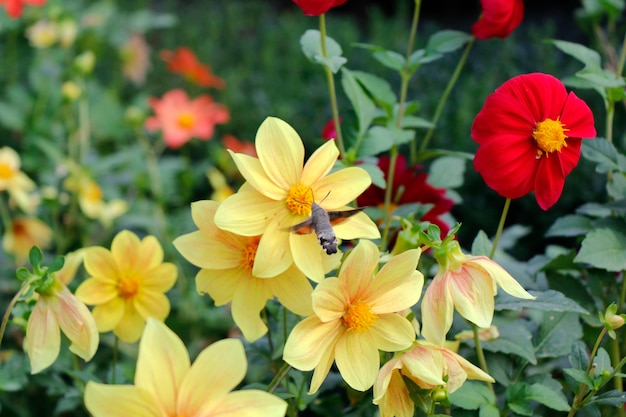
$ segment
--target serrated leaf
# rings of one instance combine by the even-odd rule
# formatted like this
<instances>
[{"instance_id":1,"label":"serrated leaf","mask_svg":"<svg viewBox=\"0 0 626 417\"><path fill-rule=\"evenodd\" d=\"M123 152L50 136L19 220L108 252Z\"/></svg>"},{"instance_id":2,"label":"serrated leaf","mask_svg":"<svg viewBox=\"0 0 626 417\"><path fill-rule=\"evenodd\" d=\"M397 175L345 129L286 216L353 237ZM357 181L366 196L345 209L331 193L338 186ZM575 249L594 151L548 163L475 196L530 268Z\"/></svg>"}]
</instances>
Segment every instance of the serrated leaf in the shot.
<instances>
[{"instance_id":1,"label":"serrated leaf","mask_svg":"<svg viewBox=\"0 0 626 417\"><path fill-rule=\"evenodd\" d=\"M612 177L611 181L607 182L606 187L608 195L614 200L624 200L626 196L626 176L616 171ZM622 213L626 208L626 204L622 201L616 206L623 208L622 209ZM611 203L615 206L616 201Z\"/></svg>"},{"instance_id":2,"label":"serrated leaf","mask_svg":"<svg viewBox=\"0 0 626 417\"><path fill-rule=\"evenodd\" d=\"M582 242L580 250L574 260L575 262L591 264L594 267L604 269L615 272L626 269L626 235L614 230L606 228L599 228L588 233Z\"/></svg>"},{"instance_id":3,"label":"serrated leaf","mask_svg":"<svg viewBox=\"0 0 626 417\"><path fill-rule=\"evenodd\" d=\"M590 219L584 216L576 215L567 215L557 219L550 227L546 233L546 237L553 237L558 236L565 237L569 237L582 235L592 230L592 223Z\"/></svg>"},{"instance_id":4,"label":"serrated leaf","mask_svg":"<svg viewBox=\"0 0 626 417\"><path fill-rule=\"evenodd\" d=\"M450 189L451 188L457 188L463 185L466 165L466 160L463 158L449 156L445 156L437 159L432 163L429 169L428 183L434 187Z\"/></svg>"},{"instance_id":5,"label":"serrated leaf","mask_svg":"<svg viewBox=\"0 0 626 417\"><path fill-rule=\"evenodd\" d=\"M596 138L595 140L584 140L581 150L583 156L589 160L598 163L596 171L600 173L604 173L612 170L619 169L618 158L618 152L612 143L603 138Z\"/></svg>"},{"instance_id":6,"label":"serrated leaf","mask_svg":"<svg viewBox=\"0 0 626 417\"><path fill-rule=\"evenodd\" d=\"M482 405L493 405L495 401L494 395L485 384L473 381L466 381L459 389L450 395L450 400L454 405L467 410L476 410Z\"/></svg>"},{"instance_id":7,"label":"serrated leaf","mask_svg":"<svg viewBox=\"0 0 626 417\"><path fill-rule=\"evenodd\" d=\"M314 63L320 63L329 67L333 73L337 73L339 70L347 61L342 55L343 52L341 46L333 39L327 36L325 37L326 49L326 55L322 54L321 33L317 30L309 29L304 33L300 39L301 48L306 57Z\"/></svg>"},{"instance_id":8,"label":"serrated leaf","mask_svg":"<svg viewBox=\"0 0 626 417\"><path fill-rule=\"evenodd\" d=\"M496 300L495 311L506 310L513 310L518 311L524 308L528 308L536 310L541 310L551 312L574 312L582 314L589 314L586 310L573 300L566 297L561 293L553 290L541 291L536 291L530 290L529 293L537 298L533 300L517 299L505 293L499 294Z\"/></svg>"},{"instance_id":9,"label":"serrated leaf","mask_svg":"<svg viewBox=\"0 0 626 417\"><path fill-rule=\"evenodd\" d=\"M376 106L364 91L350 70L344 68L342 71L342 77L341 81L344 91L351 103L354 111L357 117L358 125L358 136L363 136L371 124L374 118L376 111Z\"/></svg>"},{"instance_id":10,"label":"serrated leaf","mask_svg":"<svg viewBox=\"0 0 626 417\"><path fill-rule=\"evenodd\" d=\"M550 42L563 52L575 58L584 64L586 68L592 68L601 69L601 58L598 52L583 45L572 42L557 40L551 40Z\"/></svg>"}]
</instances>

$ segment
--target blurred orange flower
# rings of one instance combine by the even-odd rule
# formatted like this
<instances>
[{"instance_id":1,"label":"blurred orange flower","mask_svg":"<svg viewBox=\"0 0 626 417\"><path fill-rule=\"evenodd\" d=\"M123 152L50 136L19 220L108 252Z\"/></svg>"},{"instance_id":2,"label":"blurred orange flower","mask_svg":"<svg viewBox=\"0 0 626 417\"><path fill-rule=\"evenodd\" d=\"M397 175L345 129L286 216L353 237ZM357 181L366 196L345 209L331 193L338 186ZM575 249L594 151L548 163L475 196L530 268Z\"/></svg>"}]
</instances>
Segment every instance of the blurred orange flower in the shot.
<instances>
[{"instance_id":1,"label":"blurred orange flower","mask_svg":"<svg viewBox=\"0 0 626 417\"><path fill-rule=\"evenodd\" d=\"M221 78L214 75L211 71L210 66L200 63L194 53L188 48L184 47L180 47L174 51L164 50L159 54L160 58L168 64L168 68L171 72L182 75L186 79L202 87L213 87L219 89L223 89L226 85L225 81Z\"/></svg>"},{"instance_id":2,"label":"blurred orange flower","mask_svg":"<svg viewBox=\"0 0 626 417\"><path fill-rule=\"evenodd\" d=\"M11 220L10 225L5 232L2 241L2 245L5 252L12 254L16 257L16 264L23 265L28 258L29 250L34 246L45 248L50 245L52 238L52 231L49 226L37 218L31 217L16 217Z\"/></svg>"},{"instance_id":3,"label":"blurred orange flower","mask_svg":"<svg viewBox=\"0 0 626 417\"><path fill-rule=\"evenodd\" d=\"M174 89L164 94L161 99L150 98L149 103L156 115L148 118L145 125L147 129L151 131L162 130L166 145L171 148L179 148L193 137L208 141L213 135L215 125L229 122L230 115L226 106L216 102L208 95L202 95L192 100L188 98L186 92L180 89Z\"/></svg>"},{"instance_id":4,"label":"blurred orange flower","mask_svg":"<svg viewBox=\"0 0 626 417\"><path fill-rule=\"evenodd\" d=\"M35 6L41 6L45 4L46 0L0 0L0 5L4 5L7 14L12 18L16 18L20 17L24 6L26 5Z\"/></svg>"}]
</instances>

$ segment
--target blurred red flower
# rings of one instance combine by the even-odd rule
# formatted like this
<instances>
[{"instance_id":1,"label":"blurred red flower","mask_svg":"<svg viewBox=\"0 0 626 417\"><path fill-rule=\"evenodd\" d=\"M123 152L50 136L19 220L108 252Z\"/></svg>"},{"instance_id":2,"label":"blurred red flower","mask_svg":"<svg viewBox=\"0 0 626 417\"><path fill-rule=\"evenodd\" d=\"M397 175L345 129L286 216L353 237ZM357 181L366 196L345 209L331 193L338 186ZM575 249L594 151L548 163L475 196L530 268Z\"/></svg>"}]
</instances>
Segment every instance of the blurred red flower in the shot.
<instances>
[{"instance_id":1,"label":"blurred red flower","mask_svg":"<svg viewBox=\"0 0 626 417\"><path fill-rule=\"evenodd\" d=\"M331 118L324 126L322 130L322 138L325 140L329 140L336 139L337 137L337 132L335 127L334 120ZM341 123L341 119L340 117L340 121Z\"/></svg>"},{"instance_id":2,"label":"blurred red flower","mask_svg":"<svg viewBox=\"0 0 626 417\"><path fill-rule=\"evenodd\" d=\"M343 4L347 2L347 0L293 0L302 10L305 15L311 16L315 16L326 13L330 9L338 6Z\"/></svg>"},{"instance_id":3,"label":"blurred red flower","mask_svg":"<svg viewBox=\"0 0 626 417\"><path fill-rule=\"evenodd\" d=\"M26 5L33 6L41 6L45 4L47 0L0 0L0 5L4 5L7 14L12 18L16 18L20 17L24 6Z\"/></svg>"},{"instance_id":4,"label":"blurred red flower","mask_svg":"<svg viewBox=\"0 0 626 417\"><path fill-rule=\"evenodd\" d=\"M472 33L476 38L485 40L496 37L501 38L507 38L517 26L521 23L524 13L524 7L523 0L481 0L482 14L478 21L472 27Z\"/></svg>"},{"instance_id":5,"label":"blurred red flower","mask_svg":"<svg viewBox=\"0 0 626 417\"><path fill-rule=\"evenodd\" d=\"M587 104L572 92L568 94L563 83L551 75L540 73L533 73L514 77L506 82L487 98L483 107L474 120L471 136L479 145L474 160L474 167L482 176L487 185L503 196L509 198L519 198L533 191L540 207L545 210L555 204L562 192L566 177L579 162L582 138L594 138L596 134L593 115Z\"/></svg>"},{"instance_id":6,"label":"blurred red flower","mask_svg":"<svg viewBox=\"0 0 626 417\"><path fill-rule=\"evenodd\" d=\"M165 143L169 148L178 148L194 137L205 140L210 139L214 133L214 128L216 124L226 123L229 119L229 112L225 105L214 102L209 95L202 95L191 101L183 90L176 89L165 93L161 99L150 98L149 103L156 115L146 120L146 128L151 131L162 130Z\"/></svg>"},{"instance_id":7,"label":"blurred red flower","mask_svg":"<svg viewBox=\"0 0 626 417\"><path fill-rule=\"evenodd\" d=\"M236 153L240 153L255 157L258 157L254 143L247 141L240 140L233 135L227 134L222 137L222 144L225 148L230 150Z\"/></svg>"},{"instance_id":8,"label":"blurred red flower","mask_svg":"<svg viewBox=\"0 0 626 417\"><path fill-rule=\"evenodd\" d=\"M446 236L450 228L448 224L438 216L449 212L455 202L445 196L446 190L434 187L427 183L427 173L419 171L419 166L407 167L405 157L399 154L396 165L392 188L392 211L399 205L412 203L433 204L432 208L425 213L421 220L436 224L440 229L442 236ZM373 185L357 198L358 205L383 208L385 194L385 190ZM385 179L388 177L390 161L389 155L379 157L378 166L385 174Z\"/></svg>"},{"instance_id":9,"label":"blurred red flower","mask_svg":"<svg viewBox=\"0 0 626 417\"><path fill-rule=\"evenodd\" d=\"M200 63L195 54L188 48L184 47L180 47L174 51L164 50L159 53L160 58L168 64L169 71L180 75L192 82L202 87L213 87L219 89L223 89L226 85L225 81L221 78L214 75L211 71L210 66Z\"/></svg>"}]
</instances>

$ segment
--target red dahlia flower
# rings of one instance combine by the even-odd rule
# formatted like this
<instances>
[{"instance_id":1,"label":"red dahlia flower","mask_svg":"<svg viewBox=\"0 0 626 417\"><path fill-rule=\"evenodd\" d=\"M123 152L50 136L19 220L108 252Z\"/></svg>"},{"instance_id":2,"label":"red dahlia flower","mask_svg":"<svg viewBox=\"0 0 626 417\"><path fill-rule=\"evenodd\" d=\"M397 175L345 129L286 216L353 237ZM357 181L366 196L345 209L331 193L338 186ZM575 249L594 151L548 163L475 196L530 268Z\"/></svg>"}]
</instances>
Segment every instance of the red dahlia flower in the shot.
<instances>
[{"instance_id":1,"label":"red dahlia flower","mask_svg":"<svg viewBox=\"0 0 626 417\"><path fill-rule=\"evenodd\" d=\"M482 109L475 118L471 133L472 138L480 145L474 159L474 168L481 174L487 185L506 198L519 198L533 191L540 207L546 210L556 202L562 193L565 178L579 162L582 139L596 137L593 114L587 104L572 92L568 94L563 84L555 77L540 72L518 76L510 79L488 96Z\"/></svg>"},{"instance_id":2,"label":"red dahlia flower","mask_svg":"<svg viewBox=\"0 0 626 417\"><path fill-rule=\"evenodd\" d=\"M302 10L305 15L311 16L315 16L326 13L330 9L337 6L341 5L347 2L347 0L293 0Z\"/></svg>"},{"instance_id":3,"label":"red dahlia flower","mask_svg":"<svg viewBox=\"0 0 626 417\"><path fill-rule=\"evenodd\" d=\"M4 5L6 12L11 18L15 19L21 16L22 10L25 5L36 6L41 6L45 4L46 0L0 0L0 5Z\"/></svg>"},{"instance_id":4,"label":"red dahlia flower","mask_svg":"<svg viewBox=\"0 0 626 417\"><path fill-rule=\"evenodd\" d=\"M210 66L201 63L193 52L193 51L185 47L180 47L174 51L164 50L159 55L162 60L168 64L169 71L181 75L188 80L202 87L213 87L219 89L223 89L226 85L225 81L211 72Z\"/></svg>"},{"instance_id":5,"label":"red dahlia flower","mask_svg":"<svg viewBox=\"0 0 626 417\"><path fill-rule=\"evenodd\" d=\"M485 40L496 37L501 38L505 38L509 36L515 28L519 25L523 18L524 10L523 0L481 0L482 14L478 21L472 27L472 33L476 38Z\"/></svg>"},{"instance_id":6,"label":"red dahlia flower","mask_svg":"<svg viewBox=\"0 0 626 417\"><path fill-rule=\"evenodd\" d=\"M418 171L418 167L407 168L404 156L398 155L392 188L392 210L399 205L412 203L433 204L432 208L420 219L435 224L440 228L442 236L446 236L450 228L439 216L448 212L453 206L453 201L445 196L445 189L436 188L427 183L427 173ZM359 206L383 207L384 202L385 190L372 185L356 199ZM385 179L389 172L390 159L387 155L379 157L378 167L385 173Z\"/></svg>"}]
</instances>

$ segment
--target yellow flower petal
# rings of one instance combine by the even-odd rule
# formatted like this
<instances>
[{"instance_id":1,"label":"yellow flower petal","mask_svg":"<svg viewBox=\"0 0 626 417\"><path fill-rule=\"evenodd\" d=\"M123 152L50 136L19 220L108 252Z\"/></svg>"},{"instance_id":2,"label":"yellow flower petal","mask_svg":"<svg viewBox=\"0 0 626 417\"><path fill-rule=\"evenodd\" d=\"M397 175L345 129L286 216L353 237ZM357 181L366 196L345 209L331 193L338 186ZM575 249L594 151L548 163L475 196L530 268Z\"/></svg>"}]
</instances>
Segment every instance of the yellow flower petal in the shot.
<instances>
[{"instance_id":1,"label":"yellow flower petal","mask_svg":"<svg viewBox=\"0 0 626 417\"><path fill-rule=\"evenodd\" d=\"M221 229L244 236L257 236L263 234L269 223L275 216L278 213L285 210L284 201L277 201L269 199L256 191L240 191L229 197L221 203L215 214L214 222Z\"/></svg>"},{"instance_id":2,"label":"yellow flower petal","mask_svg":"<svg viewBox=\"0 0 626 417\"><path fill-rule=\"evenodd\" d=\"M333 167L339 155L339 151L333 140L327 142L316 150L307 161L302 171L302 176L300 182L306 187L310 187L324 177ZM321 195L313 195L320 201L325 198L326 194Z\"/></svg>"},{"instance_id":3,"label":"yellow flower petal","mask_svg":"<svg viewBox=\"0 0 626 417\"><path fill-rule=\"evenodd\" d=\"M208 200L203 200L199 201L191 202L191 212L194 223L202 232L212 236L218 229L214 222L214 217L219 205L216 201Z\"/></svg>"},{"instance_id":4,"label":"yellow flower petal","mask_svg":"<svg viewBox=\"0 0 626 417\"><path fill-rule=\"evenodd\" d=\"M494 302L493 285L491 277L483 271L481 267L477 268L470 263L464 265L459 273L448 272L447 285L455 307L461 316L480 327L485 328L491 325L494 309Z\"/></svg>"},{"instance_id":5,"label":"yellow flower petal","mask_svg":"<svg viewBox=\"0 0 626 417\"><path fill-rule=\"evenodd\" d=\"M315 313L320 320L324 322L341 319L346 312L350 302L344 289L344 283L336 278L328 278L319 283L312 295L313 307Z\"/></svg>"},{"instance_id":6,"label":"yellow flower petal","mask_svg":"<svg viewBox=\"0 0 626 417\"><path fill-rule=\"evenodd\" d=\"M348 287L348 293L352 296L357 297L361 297L365 295L368 288L372 281L374 271L378 264L379 260L379 251L375 244L367 240L361 240L359 243L345 259L339 272L339 280L345 283Z\"/></svg>"},{"instance_id":7,"label":"yellow flower petal","mask_svg":"<svg viewBox=\"0 0 626 417\"><path fill-rule=\"evenodd\" d=\"M205 415L215 415L221 417L281 417L285 415L287 407L287 403L283 400L273 395L263 391L255 390L240 390L242 391L233 392L226 396L217 406L211 410L211 414Z\"/></svg>"},{"instance_id":8,"label":"yellow flower petal","mask_svg":"<svg viewBox=\"0 0 626 417\"><path fill-rule=\"evenodd\" d=\"M315 233L305 234L290 233L289 238L289 243L294 262L303 273L312 280L316 282L320 282L324 279L325 273L324 268L323 257L328 256L321 247Z\"/></svg>"},{"instance_id":9,"label":"yellow flower petal","mask_svg":"<svg viewBox=\"0 0 626 417\"><path fill-rule=\"evenodd\" d=\"M179 406L175 415L191 416L210 415L207 411L211 410L216 404L226 400L227 395L244 379L247 368L247 362L243 345L238 339L223 339L212 344L203 350L196 359L181 383L178 398Z\"/></svg>"},{"instance_id":10,"label":"yellow flower petal","mask_svg":"<svg viewBox=\"0 0 626 417\"><path fill-rule=\"evenodd\" d=\"M142 253L139 251L140 241L138 237L133 233L127 230L123 230L115 236L111 244L111 253L120 270L128 273L137 269L138 267L138 259Z\"/></svg>"},{"instance_id":11,"label":"yellow flower petal","mask_svg":"<svg viewBox=\"0 0 626 417\"><path fill-rule=\"evenodd\" d=\"M91 247L86 249L84 261L85 269L91 276L112 281L116 284L116 280L115 278L120 276L120 272L114 258L110 252L104 248L100 247Z\"/></svg>"},{"instance_id":12,"label":"yellow flower petal","mask_svg":"<svg viewBox=\"0 0 626 417\"><path fill-rule=\"evenodd\" d=\"M97 349L99 341L99 336L94 318L88 308L64 286L58 295L59 301L59 307L56 313L57 320L61 329L71 342L70 351L87 361L93 357Z\"/></svg>"},{"instance_id":13,"label":"yellow flower petal","mask_svg":"<svg viewBox=\"0 0 626 417\"><path fill-rule=\"evenodd\" d=\"M283 223L284 215L277 215L268 224L258 246L253 266L252 273L255 277L266 278L273 277L284 272L293 262L289 244L290 232L284 228Z\"/></svg>"},{"instance_id":14,"label":"yellow flower petal","mask_svg":"<svg viewBox=\"0 0 626 417\"><path fill-rule=\"evenodd\" d=\"M374 313L381 314L401 311L416 304L420 297L423 285L423 276L420 272L416 271L417 264L421 253L421 249L414 249L402 253L393 257L385 264L371 284L368 296L365 301L369 303Z\"/></svg>"},{"instance_id":15,"label":"yellow flower petal","mask_svg":"<svg viewBox=\"0 0 626 417\"><path fill-rule=\"evenodd\" d=\"M313 314L311 296L313 288L305 276L295 267L291 267L284 273L274 278L268 279L268 283L270 287L270 291L275 294L281 304L291 311L298 315L305 316Z\"/></svg>"},{"instance_id":16,"label":"yellow flower petal","mask_svg":"<svg viewBox=\"0 0 626 417\"><path fill-rule=\"evenodd\" d=\"M312 376L311 382L308 394L312 395L316 393L328 374L335 358L335 349L336 343L341 334L337 334L324 349L320 357L318 365L316 366Z\"/></svg>"},{"instance_id":17,"label":"yellow flower petal","mask_svg":"<svg viewBox=\"0 0 626 417\"><path fill-rule=\"evenodd\" d=\"M115 298L109 302L95 306L92 312L93 317L96 322L97 330L100 332L105 332L112 331L117 326L124 315L125 308L126 308L123 300L119 298Z\"/></svg>"},{"instance_id":18,"label":"yellow flower petal","mask_svg":"<svg viewBox=\"0 0 626 417\"><path fill-rule=\"evenodd\" d=\"M379 353L374 343L374 338L367 332L360 333L348 331L339 339L335 348L335 362L340 373L347 384L355 390L364 391L371 387L374 383L379 369L380 364Z\"/></svg>"},{"instance_id":19,"label":"yellow flower petal","mask_svg":"<svg viewBox=\"0 0 626 417\"><path fill-rule=\"evenodd\" d=\"M354 200L371 185L371 178L367 172L361 168L355 167L349 167L337 171L327 176L322 178L314 184L313 189L316 199L320 199L320 205L327 210L335 210L340 207L345 206Z\"/></svg>"},{"instance_id":20,"label":"yellow flower petal","mask_svg":"<svg viewBox=\"0 0 626 417\"><path fill-rule=\"evenodd\" d=\"M382 366L379 372L375 383L373 387L373 403L378 405L379 401L382 396L386 394L390 383L391 383L392 375L398 372L393 372L401 369L403 365L399 357L396 356L390 360Z\"/></svg>"},{"instance_id":21,"label":"yellow flower petal","mask_svg":"<svg viewBox=\"0 0 626 417\"><path fill-rule=\"evenodd\" d=\"M161 245L155 236L149 235L142 239L138 249L139 253L136 262L136 267L140 270L148 270L160 265L163 261L164 253Z\"/></svg>"},{"instance_id":22,"label":"yellow flower petal","mask_svg":"<svg viewBox=\"0 0 626 417\"><path fill-rule=\"evenodd\" d=\"M229 152L241 174L255 190L264 196L272 200L284 200L286 197L290 186L282 187L276 183L269 177L261 163L258 159L248 155Z\"/></svg>"},{"instance_id":23,"label":"yellow flower petal","mask_svg":"<svg viewBox=\"0 0 626 417\"><path fill-rule=\"evenodd\" d=\"M135 386L148 392L161 406L166 416L177 416L177 396L184 378L190 368L190 362L187 350L180 338L163 323L149 317L139 346L139 350L135 375Z\"/></svg>"},{"instance_id":24,"label":"yellow flower petal","mask_svg":"<svg viewBox=\"0 0 626 417\"><path fill-rule=\"evenodd\" d=\"M260 317L261 310L265 307L267 300L272 298L272 294L269 287L268 280L250 277L252 278L240 281L233 297L231 309L233 318L235 322L241 330L244 336L248 341L253 342L263 335L267 332L267 327Z\"/></svg>"},{"instance_id":25,"label":"yellow flower petal","mask_svg":"<svg viewBox=\"0 0 626 417\"><path fill-rule=\"evenodd\" d=\"M177 267L172 263L166 262L156 266L151 269L146 271L140 279L141 290L157 291L163 293L168 291L173 287L176 282L178 271Z\"/></svg>"},{"instance_id":26,"label":"yellow flower petal","mask_svg":"<svg viewBox=\"0 0 626 417\"><path fill-rule=\"evenodd\" d=\"M440 275L436 275L431 283L426 290L421 304L422 322L422 334L425 339L438 345L443 345L446 335L452 324L454 307L449 291Z\"/></svg>"},{"instance_id":27,"label":"yellow flower petal","mask_svg":"<svg viewBox=\"0 0 626 417\"><path fill-rule=\"evenodd\" d=\"M485 257L475 257L471 259L471 263L477 264L486 271L503 290L514 297L525 299L534 299L535 297L528 293L505 269L495 262Z\"/></svg>"},{"instance_id":28,"label":"yellow flower petal","mask_svg":"<svg viewBox=\"0 0 626 417\"><path fill-rule=\"evenodd\" d=\"M366 214L361 212L354 215L345 221L338 224L333 227L338 238L349 240L360 238L367 239L376 239L380 238L380 231L374 222Z\"/></svg>"},{"instance_id":29,"label":"yellow flower petal","mask_svg":"<svg viewBox=\"0 0 626 417\"><path fill-rule=\"evenodd\" d=\"M197 291L201 294L207 293L215 302L218 307L231 301L233 297L238 284L246 272L240 269L217 270L201 269L196 276L196 285Z\"/></svg>"},{"instance_id":30,"label":"yellow flower petal","mask_svg":"<svg viewBox=\"0 0 626 417\"><path fill-rule=\"evenodd\" d=\"M255 141L256 148L261 165L273 183L280 187L284 190L288 191L290 187L298 184L300 180L302 173L304 158L304 146L300 137L294 129L288 124L280 119L272 117L268 117L263 122L258 129Z\"/></svg>"},{"instance_id":31,"label":"yellow flower petal","mask_svg":"<svg viewBox=\"0 0 626 417\"><path fill-rule=\"evenodd\" d=\"M299 323L294 327L286 342L283 353L283 359L292 366L303 371L307 371L316 367L320 361L328 346L333 345L341 333L340 330L342 325L339 319L326 323L322 323L317 316L310 316Z\"/></svg>"},{"instance_id":32,"label":"yellow flower petal","mask_svg":"<svg viewBox=\"0 0 626 417\"><path fill-rule=\"evenodd\" d=\"M85 405L90 414L94 417L110 417L114 416L119 417L127 416L140 417L162 417L163 415L154 397L144 390L130 385L112 386L89 381L86 386L84 397Z\"/></svg>"},{"instance_id":33,"label":"yellow flower petal","mask_svg":"<svg viewBox=\"0 0 626 417\"><path fill-rule=\"evenodd\" d=\"M399 371L391 372L389 384L383 396L378 399L375 403L378 403L380 408L381 417L393 416L396 417L413 417L415 409L415 405L411 399L408 389Z\"/></svg>"},{"instance_id":34,"label":"yellow flower petal","mask_svg":"<svg viewBox=\"0 0 626 417\"><path fill-rule=\"evenodd\" d=\"M44 298L40 297L35 306L27 322L26 335L26 339L24 343L24 347L29 357L31 368L31 373L35 374L47 368L57 359L60 349L60 331L55 315Z\"/></svg>"},{"instance_id":35,"label":"yellow flower petal","mask_svg":"<svg viewBox=\"0 0 626 417\"><path fill-rule=\"evenodd\" d=\"M133 343L139 340L145 325L146 318L139 314L139 312L134 308L133 303L127 302L125 306L123 315L117 326L113 330L115 335L123 341L127 343Z\"/></svg>"},{"instance_id":36,"label":"yellow flower petal","mask_svg":"<svg viewBox=\"0 0 626 417\"><path fill-rule=\"evenodd\" d=\"M142 289L140 294L133 298L132 302L134 307L142 318L152 317L158 320L162 321L169 315L170 307L169 299L161 292Z\"/></svg>"},{"instance_id":37,"label":"yellow flower petal","mask_svg":"<svg viewBox=\"0 0 626 417\"><path fill-rule=\"evenodd\" d=\"M101 277L99 278L90 278L81 283L77 289L75 294L80 300L89 305L106 303L112 300L118 296L118 294L116 282L105 277Z\"/></svg>"},{"instance_id":38,"label":"yellow flower petal","mask_svg":"<svg viewBox=\"0 0 626 417\"><path fill-rule=\"evenodd\" d=\"M196 231L176 238L172 243L175 247L187 261L201 268L212 269L227 269L234 268L240 265L242 261L242 255L241 248L235 249L214 238L210 239L206 234L201 231Z\"/></svg>"},{"instance_id":39,"label":"yellow flower petal","mask_svg":"<svg viewBox=\"0 0 626 417\"><path fill-rule=\"evenodd\" d=\"M397 314L387 314L379 315L374 323L370 326L369 330L374 340L374 344L377 349L389 352L394 352L406 349L410 346L415 339L415 331L411 323L405 318Z\"/></svg>"}]
</instances>

